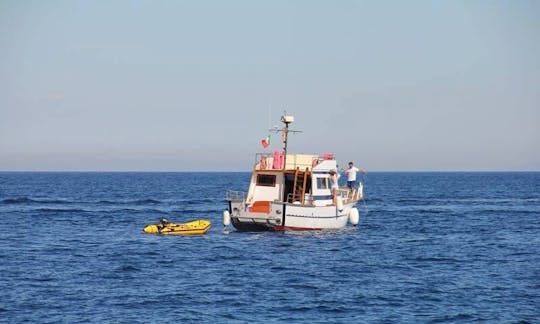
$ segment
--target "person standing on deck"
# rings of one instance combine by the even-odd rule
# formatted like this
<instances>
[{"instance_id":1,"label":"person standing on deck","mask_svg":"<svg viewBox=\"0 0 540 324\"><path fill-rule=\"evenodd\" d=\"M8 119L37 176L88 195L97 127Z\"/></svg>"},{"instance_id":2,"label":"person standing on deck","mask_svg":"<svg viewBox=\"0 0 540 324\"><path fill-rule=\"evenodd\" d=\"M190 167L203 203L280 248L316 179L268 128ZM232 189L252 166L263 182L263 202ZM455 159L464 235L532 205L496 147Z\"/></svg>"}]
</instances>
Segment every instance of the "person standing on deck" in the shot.
<instances>
[{"instance_id":1,"label":"person standing on deck","mask_svg":"<svg viewBox=\"0 0 540 324\"><path fill-rule=\"evenodd\" d=\"M344 171L344 172L347 176L347 187L351 190L356 190L357 188L357 172L360 172L364 174L366 173L366 171L362 169L357 168L354 164L353 162L348 162L349 168L345 170Z\"/></svg>"},{"instance_id":2,"label":"person standing on deck","mask_svg":"<svg viewBox=\"0 0 540 324\"><path fill-rule=\"evenodd\" d=\"M337 196L339 188L339 184L338 183L339 179L339 175L337 171L338 170L332 169L329 172L330 176L330 180L332 196L333 204L336 204L337 200Z\"/></svg>"}]
</instances>

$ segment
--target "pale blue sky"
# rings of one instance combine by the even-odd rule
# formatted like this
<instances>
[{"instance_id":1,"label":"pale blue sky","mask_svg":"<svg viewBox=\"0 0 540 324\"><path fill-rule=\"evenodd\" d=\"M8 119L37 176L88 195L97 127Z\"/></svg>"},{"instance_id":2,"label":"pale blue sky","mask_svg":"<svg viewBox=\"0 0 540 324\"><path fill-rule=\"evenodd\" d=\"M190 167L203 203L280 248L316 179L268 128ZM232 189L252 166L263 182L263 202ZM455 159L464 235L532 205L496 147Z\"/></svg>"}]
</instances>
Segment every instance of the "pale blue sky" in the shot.
<instances>
[{"instance_id":1,"label":"pale blue sky","mask_svg":"<svg viewBox=\"0 0 540 324\"><path fill-rule=\"evenodd\" d=\"M249 171L256 152L263 152L260 141L285 109L297 118L293 128L304 132L290 137L289 152L335 153L341 165L350 160L371 171L422 170L540 170L540 1L10 1L0 0L0 170L32 170ZM274 134L270 151L279 148L279 138Z\"/></svg>"}]
</instances>

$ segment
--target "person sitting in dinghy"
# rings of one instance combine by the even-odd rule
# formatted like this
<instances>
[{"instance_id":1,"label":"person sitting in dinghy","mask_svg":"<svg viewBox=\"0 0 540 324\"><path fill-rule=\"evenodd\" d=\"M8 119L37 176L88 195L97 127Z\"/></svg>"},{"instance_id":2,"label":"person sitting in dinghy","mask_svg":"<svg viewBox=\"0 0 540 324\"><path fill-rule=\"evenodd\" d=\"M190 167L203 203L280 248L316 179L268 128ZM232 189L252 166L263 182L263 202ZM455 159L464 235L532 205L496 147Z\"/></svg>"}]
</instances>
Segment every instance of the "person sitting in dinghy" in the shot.
<instances>
[{"instance_id":1,"label":"person sitting in dinghy","mask_svg":"<svg viewBox=\"0 0 540 324\"><path fill-rule=\"evenodd\" d=\"M159 223L158 226L158 230L160 231L164 228L170 224L170 222L165 218L161 218Z\"/></svg>"}]
</instances>

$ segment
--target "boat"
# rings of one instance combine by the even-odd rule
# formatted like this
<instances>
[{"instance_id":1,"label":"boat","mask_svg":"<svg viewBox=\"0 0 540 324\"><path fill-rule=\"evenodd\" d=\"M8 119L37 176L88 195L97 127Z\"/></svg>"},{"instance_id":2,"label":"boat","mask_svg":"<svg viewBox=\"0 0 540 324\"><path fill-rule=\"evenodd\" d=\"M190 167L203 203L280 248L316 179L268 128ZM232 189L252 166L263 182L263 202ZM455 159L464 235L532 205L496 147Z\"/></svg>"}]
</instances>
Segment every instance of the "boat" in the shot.
<instances>
[{"instance_id":1,"label":"boat","mask_svg":"<svg viewBox=\"0 0 540 324\"><path fill-rule=\"evenodd\" d=\"M356 203L364 199L362 182L356 189L350 189L346 187L332 188L332 177L337 171L338 166L333 153L314 154L291 154L287 152L288 133L299 132L289 129L290 124L294 122L294 116L285 113L281 118L282 128L275 127L269 131L282 132L283 145L282 150L277 150L272 153L256 153L251 178L247 192L227 190L226 197L228 207L223 213L223 225L228 226L231 222L236 231L263 231L310 230L338 229L346 227L349 222L355 227L359 221L359 214Z\"/></svg>"},{"instance_id":2,"label":"boat","mask_svg":"<svg viewBox=\"0 0 540 324\"><path fill-rule=\"evenodd\" d=\"M171 223L166 219L162 218L159 223L155 224L149 224L143 228L144 233L152 234L175 235L198 235L205 234L211 227L211 221L203 219L194 220L183 223Z\"/></svg>"}]
</instances>

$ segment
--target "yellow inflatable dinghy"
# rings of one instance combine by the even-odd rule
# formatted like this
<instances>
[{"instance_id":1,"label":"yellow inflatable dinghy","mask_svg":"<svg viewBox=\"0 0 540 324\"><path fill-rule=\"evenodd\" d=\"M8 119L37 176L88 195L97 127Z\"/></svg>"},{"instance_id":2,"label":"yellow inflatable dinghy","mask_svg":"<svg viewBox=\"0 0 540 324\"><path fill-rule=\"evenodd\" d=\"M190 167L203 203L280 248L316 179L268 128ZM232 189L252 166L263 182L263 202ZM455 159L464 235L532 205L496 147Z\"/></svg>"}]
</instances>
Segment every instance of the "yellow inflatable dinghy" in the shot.
<instances>
[{"instance_id":1,"label":"yellow inflatable dinghy","mask_svg":"<svg viewBox=\"0 0 540 324\"><path fill-rule=\"evenodd\" d=\"M198 235L205 234L209 230L211 226L211 221L203 219L188 221L190 222L175 224L176 223L171 223L166 219L161 219L159 224L150 224L144 227L143 232L151 234L176 235Z\"/></svg>"}]
</instances>

